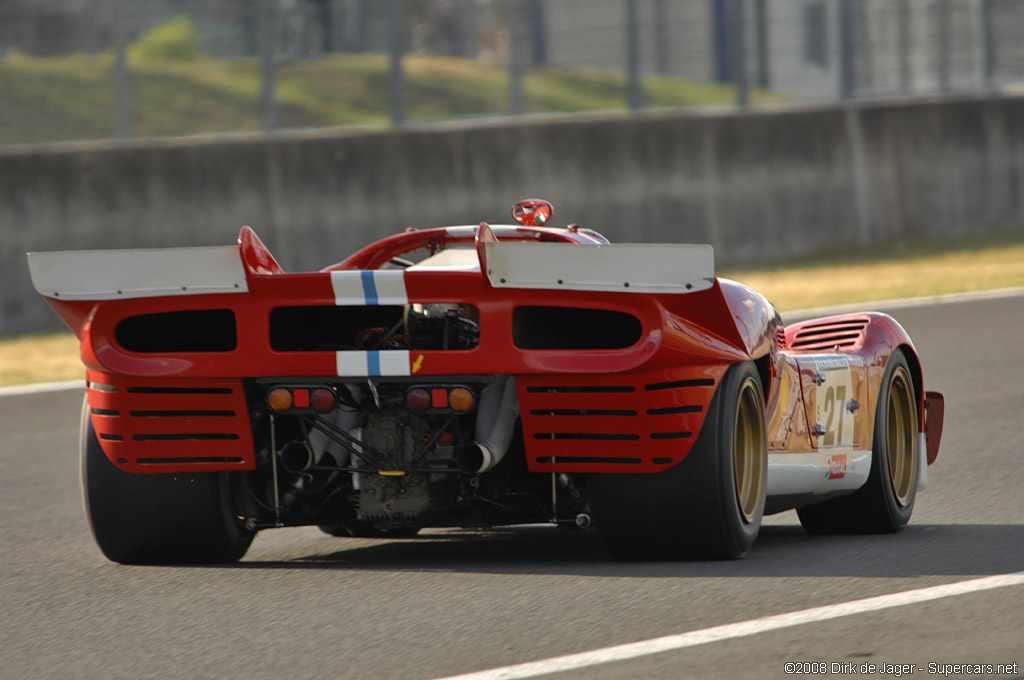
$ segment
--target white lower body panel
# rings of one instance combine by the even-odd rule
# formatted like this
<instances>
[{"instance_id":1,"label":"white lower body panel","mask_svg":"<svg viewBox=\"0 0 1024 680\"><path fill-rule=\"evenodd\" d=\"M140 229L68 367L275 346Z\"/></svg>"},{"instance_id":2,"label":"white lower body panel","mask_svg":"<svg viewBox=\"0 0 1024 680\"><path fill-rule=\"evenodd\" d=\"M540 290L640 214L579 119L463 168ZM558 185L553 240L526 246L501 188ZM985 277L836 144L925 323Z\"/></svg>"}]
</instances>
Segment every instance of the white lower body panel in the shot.
<instances>
[{"instance_id":1,"label":"white lower body panel","mask_svg":"<svg viewBox=\"0 0 1024 680\"><path fill-rule=\"evenodd\" d=\"M866 482L871 468L872 451L835 448L823 451L806 453L768 453L767 496L793 496L810 494L817 495L856 490Z\"/></svg>"}]
</instances>

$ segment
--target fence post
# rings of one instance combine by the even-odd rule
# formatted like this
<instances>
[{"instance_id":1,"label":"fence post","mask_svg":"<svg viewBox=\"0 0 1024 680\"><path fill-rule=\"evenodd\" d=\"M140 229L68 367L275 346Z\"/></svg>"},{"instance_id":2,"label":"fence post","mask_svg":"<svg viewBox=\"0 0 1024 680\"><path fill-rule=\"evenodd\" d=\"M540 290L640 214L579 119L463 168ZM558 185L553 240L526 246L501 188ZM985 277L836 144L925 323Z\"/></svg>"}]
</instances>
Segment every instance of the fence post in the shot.
<instances>
[{"instance_id":1,"label":"fence post","mask_svg":"<svg viewBox=\"0 0 1024 680\"><path fill-rule=\"evenodd\" d=\"M506 10L507 32L509 39L508 66L509 76L509 114L518 115L525 112L525 99L523 88L524 36L524 16L522 0L506 0Z\"/></svg>"},{"instance_id":2,"label":"fence post","mask_svg":"<svg viewBox=\"0 0 1024 680\"><path fill-rule=\"evenodd\" d=\"M856 80L855 65L856 57L854 0L840 0L839 27L840 68L839 89L839 95L841 99L853 99L856 89Z\"/></svg>"},{"instance_id":3,"label":"fence post","mask_svg":"<svg viewBox=\"0 0 1024 680\"><path fill-rule=\"evenodd\" d=\"M950 16L948 0L937 0L936 4L937 34L937 61L939 88L941 92L946 93L950 91L951 84L950 79Z\"/></svg>"},{"instance_id":4,"label":"fence post","mask_svg":"<svg viewBox=\"0 0 1024 680\"><path fill-rule=\"evenodd\" d=\"M261 68L261 84L260 111L261 131L270 132L277 128L276 88L276 32L277 18L273 0L262 0L259 5Z\"/></svg>"},{"instance_id":5,"label":"fence post","mask_svg":"<svg viewBox=\"0 0 1024 680\"><path fill-rule=\"evenodd\" d=\"M736 92L736 104L739 109L749 109L749 88L746 59L746 40L744 4L745 0L729 0L728 5L729 30L728 30L730 50L731 74Z\"/></svg>"},{"instance_id":6,"label":"fence post","mask_svg":"<svg viewBox=\"0 0 1024 680\"><path fill-rule=\"evenodd\" d=\"M766 4L767 0L755 0L756 43L757 61L757 86L763 90L768 90L771 86L770 53L768 21Z\"/></svg>"},{"instance_id":7,"label":"fence post","mask_svg":"<svg viewBox=\"0 0 1024 680\"><path fill-rule=\"evenodd\" d=\"M122 0L115 4L114 29L115 51L114 79L115 99L114 137L120 139L126 139L133 137L133 113L130 69L127 62L128 23L127 10L129 3Z\"/></svg>"},{"instance_id":8,"label":"fence post","mask_svg":"<svg viewBox=\"0 0 1024 680\"><path fill-rule=\"evenodd\" d=\"M626 47L627 93L627 100L628 108L632 111L637 111L643 107L643 96L639 60L637 0L625 0Z\"/></svg>"},{"instance_id":9,"label":"fence post","mask_svg":"<svg viewBox=\"0 0 1024 680\"><path fill-rule=\"evenodd\" d=\"M982 28L984 83L986 88L990 90L994 89L997 64L994 35L993 12L992 0L982 0L981 10L982 14L981 18Z\"/></svg>"},{"instance_id":10,"label":"fence post","mask_svg":"<svg viewBox=\"0 0 1024 680\"><path fill-rule=\"evenodd\" d=\"M403 29L403 0L390 0L388 8L388 45L390 65L389 82L389 115L392 125L397 126L403 124L405 119L405 87L402 60L404 52Z\"/></svg>"},{"instance_id":11,"label":"fence post","mask_svg":"<svg viewBox=\"0 0 1024 680\"><path fill-rule=\"evenodd\" d=\"M404 51L403 30L403 0L390 0L388 8L388 46L390 63L389 86L389 114L392 125L398 126L404 123L405 117L405 87L402 60Z\"/></svg>"},{"instance_id":12,"label":"fence post","mask_svg":"<svg viewBox=\"0 0 1024 680\"><path fill-rule=\"evenodd\" d=\"M910 94L912 87L912 77L910 61L910 56L912 45L910 0L899 0L898 11L898 17L899 69L901 90L903 94Z\"/></svg>"}]
</instances>

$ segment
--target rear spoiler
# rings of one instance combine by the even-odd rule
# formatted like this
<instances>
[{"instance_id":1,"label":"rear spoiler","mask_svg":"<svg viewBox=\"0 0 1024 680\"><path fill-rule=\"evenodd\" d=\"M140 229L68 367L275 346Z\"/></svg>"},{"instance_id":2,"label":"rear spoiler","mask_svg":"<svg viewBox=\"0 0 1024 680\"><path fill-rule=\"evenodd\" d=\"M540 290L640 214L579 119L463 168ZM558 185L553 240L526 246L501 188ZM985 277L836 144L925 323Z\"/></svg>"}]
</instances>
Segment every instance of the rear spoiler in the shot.
<instances>
[{"instance_id":1,"label":"rear spoiler","mask_svg":"<svg viewBox=\"0 0 1024 680\"><path fill-rule=\"evenodd\" d=\"M28 266L34 287L42 296L64 300L102 300L217 293L241 293L249 291L247 275L282 273L281 269L251 228L243 226L236 246L36 252L28 252Z\"/></svg>"},{"instance_id":2,"label":"rear spoiler","mask_svg":"<svg viewBox=\"0 0 1024 680\"><path fill-rule=\"evenodd\" d=\"M43 296L65 300L95 300L217 293L246 292L248 287L238 248L234 246L182 248L40 252L28 253L28 264L34 287Z\"/></svg>"},{"instance_id":3,"label":"rear spoiler","mask_svg":"<svg viewBox=\"0 0 1024 680\"><path fill-rule=\"evenodd\" d=\"M482 222L475 235L475 259L472 250L431 258L438 269L475 269L477 262L493 288L508 288L670 294L708 290L714 286L714 253L711 245L667 244L598 244L543 242L498 241L491 227ZM248 292L252 277L284 273L265 246L248 226L242 228L237 246L113 250L34 252L27 255L33 285L42 296L61 300L80 301ZM364 287L364 277L356 271L331 271L333 279L357 277ZM409 270L426 269L427 261ZM385 274L405 278L398 271Z\"/></svg>"},{"instance_id":4,"label":"rear spoiler","mask_svg":"<svg viewBox=\"0 0 1024 680\"><path fill-rule=\"evenodd\" d=\"M561 289L587 291L610 291L644 293L686 293L707 290L714 286L714 253L711 244L583 244L500 242L487 224L481 223L476 238L476 248L481 268L494 288Z\"/></svg>"}]
</instances>

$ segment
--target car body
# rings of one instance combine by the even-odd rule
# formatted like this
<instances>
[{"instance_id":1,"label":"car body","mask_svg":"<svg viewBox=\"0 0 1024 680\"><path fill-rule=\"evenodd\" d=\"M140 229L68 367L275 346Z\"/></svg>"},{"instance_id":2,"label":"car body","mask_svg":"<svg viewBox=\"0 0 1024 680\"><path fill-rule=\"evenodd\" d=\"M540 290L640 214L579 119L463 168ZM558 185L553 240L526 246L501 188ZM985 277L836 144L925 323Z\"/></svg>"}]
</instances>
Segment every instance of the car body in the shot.
<instances>
[{"instance_id":1,"label":"car body","mask_svg":"<svg viewBox=\"0 0 1024 680\"><path fill-rule=\"evenodd\" d=\"M237 246L121 251L29 253L35 287L79 338L88 382L82 424L83 493L94 536L107 558L124 563L229 562L240 558L259 529L313 524L336 536L411 536L424 527L476 527L545 522L568 528L596 527L612 556L623 559L737 558L749 551L764 514L797 508L803 525L814 532L892 532L905 526L938 448L943 416L943 396L925 391L923 369L910 337L893 318L877 313L847 314L785 326L766 298L739 283L715 277L710 245L612 244L595 232L577 227L547 228L551 205L533 198L514 207L515 223L411 230L379 241L318 272L285 273L251 228L243 227Z\"/></svg>"}]
</instances>

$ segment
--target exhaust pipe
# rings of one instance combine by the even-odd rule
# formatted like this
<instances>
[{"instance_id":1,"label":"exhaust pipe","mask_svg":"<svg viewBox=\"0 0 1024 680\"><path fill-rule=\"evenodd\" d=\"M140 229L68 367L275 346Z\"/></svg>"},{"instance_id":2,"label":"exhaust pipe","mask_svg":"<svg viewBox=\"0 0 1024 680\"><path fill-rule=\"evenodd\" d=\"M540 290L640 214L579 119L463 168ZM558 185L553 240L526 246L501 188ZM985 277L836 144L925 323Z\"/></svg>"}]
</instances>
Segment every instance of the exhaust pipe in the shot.
<instances>
[{"instance_id":1,"label":"exhaust pipe","mask_svg":"<svg viewBox=\"0 0 1024 680\"><path fill-rule=\"evenodd\" d=\"M494 450L486 443L472 443L460 447L456 453L456 462L460 471L472 474L486 471L494 467L503 456L498 456Z\"/></svg>"},{"instance_id":2,"label":"exhaust pipe","mask_svg":"<svg viewBox=\"0 0 1024 680\"><path fill-rule=\"evenodd\" d=\"M351 455L348 448L340 444L319 429L313 428L308 434L308 440L313 452L314 460L317 464L321 463L324 457L328 456L333 459L332 463L343 467L348 465ZM342 405L333 412L322 417L330 419L334 426L341 430L348 432L355 426L358 416L358 410ZM346 382L345 386L354 399L361 399L361 387Z\"/></svg>"},{"instance_id":3,"label":"exhaust pipe","mask_svg":"<svg viewBox=\"0 0 1024 680\"><path fill-rule=\"evenodd\" d=\"M478 474L492 469L504 458L510 445L519 411L515 380L512 376L502 376L493 384L485 389L482 395L478 411L477 425L478 441L461 447L456 453L456 460L460 471L471 474Z\"/></svg>"},{"instance_id":4,"label":"exhaust pipe","mask_svg":"<svg viewBox=\"0 0 1024 680\"><path fill-rule=\"evenodd\" d=\"M303 441L295 440L286 444L280 451L279 456L282 468L287 472L295 474L304 472L310 468L314 462L313 452Z\"/></svg>"}]
</instances>

